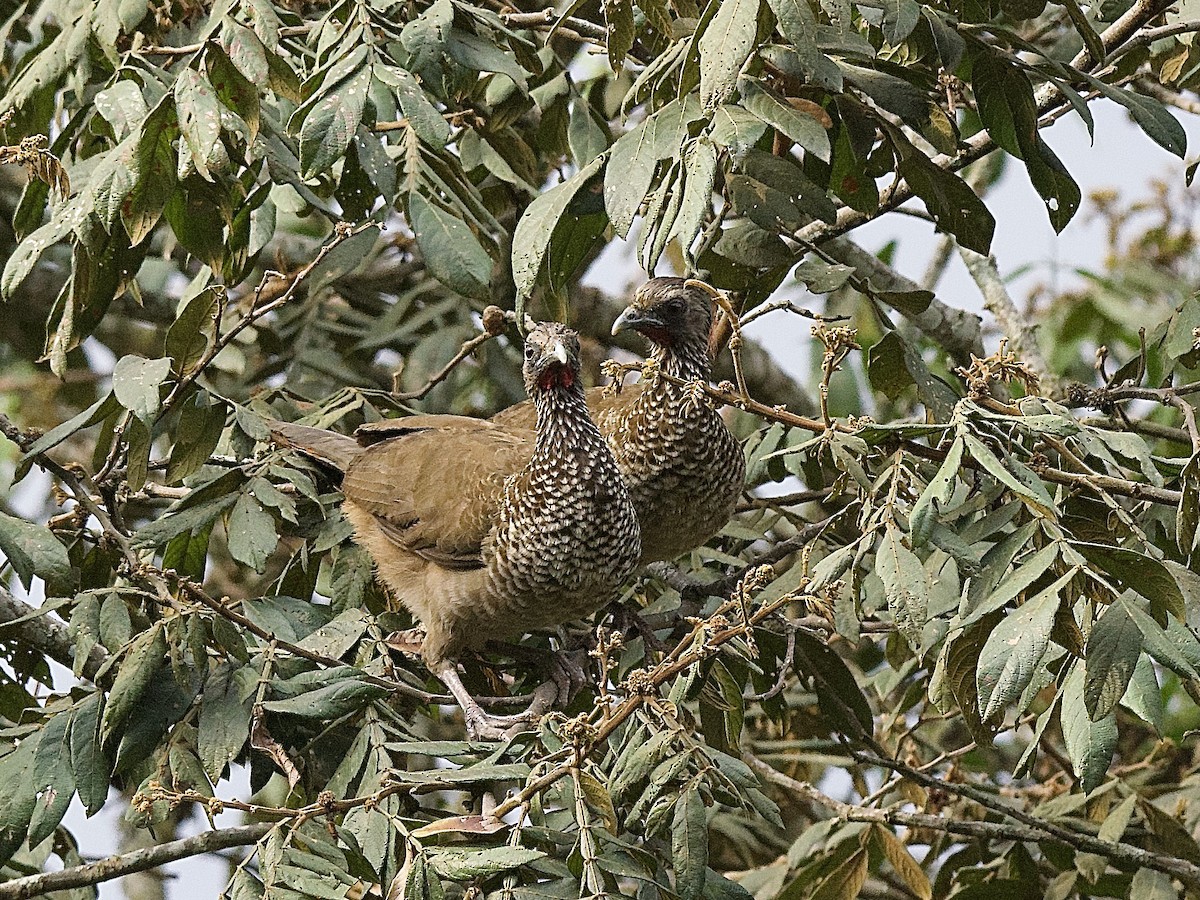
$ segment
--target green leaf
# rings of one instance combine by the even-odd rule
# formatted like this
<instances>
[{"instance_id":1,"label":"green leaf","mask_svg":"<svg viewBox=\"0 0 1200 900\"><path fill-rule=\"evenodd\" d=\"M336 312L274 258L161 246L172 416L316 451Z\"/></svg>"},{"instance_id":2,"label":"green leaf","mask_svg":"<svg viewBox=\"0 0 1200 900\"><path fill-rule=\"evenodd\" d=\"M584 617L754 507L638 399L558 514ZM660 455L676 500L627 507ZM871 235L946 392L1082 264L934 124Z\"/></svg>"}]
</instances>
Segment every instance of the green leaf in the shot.
<instances>
[{"instance_id":1,"label":"green leaf","mask_svg":"<svg viewBox=\"0 0 1200 900\"><path fill-rule=\"evenodd\" d=\"M828 162L830 158L830 143L825 127L817 120L780 100L753 79L743 79L738 83L741 96L741 105L762 121L772 126L807 151L823 161Z\"/></svg>"},{"instance_id":2,"label":"green leaf","mask_svg":"<svg viewBox=\"0 0 1200 900\"><path fill-rule=\"evenodd\" d=\"M823 715L835 729L855 738L860 732L868 736L873 733L874 721L872 709L853 673L837 652L809 634L797 632L794 666L800 676L814 679L818 705Z\"/></svg>"},{"instance_id":3,"label":"green leaf","mask_svg":"<svg viewBox=\"0 0 1200 900\"><path fill-rule=\"evenodd\" d=\"M160 546L180 534L209 524L236 502L239 497L237 493L229 493L211 500L184 507L141 528L134 537L132 543L140 548Z\"/></svg>"},{"instance_id":4,"label":"green leaf","mask_svg":"<svg viewBox=\"0 0 1200 900\"><path fill-rule=\"evenodd\" d=\"M410 222L426 264L433 275L446 286L465 296L481 299L490 296L489 285L493 263L491 258L464 221L414 192L408 197Z\"/></svg>"},{"instance_id":5,"label":"green leaf","mask_svg":"<svg viewBox=\"0 0 1200 900\"><path fill-rule=\"evenodd\" d=\"M218 161L226 158L224 148L219 146L221 127L221 112L214 88L204 76L189 68L182 71L175 83L174 90L176 108L180 129L190 151L191 159L200 175L207 180L213 180L209 169Z\"/></svg>"},{"instance_id":6,"label":"green leaf","mask_svg":"<svg viewBox=\"0 0 1200 900\"><path fill-rule=\"evenodd\" d=\"M884 12L883 33L885 39L890 46L897 47L908 37L916 26L921 16L921 6L913 0L884 0L883 7Z\"/></svg>"},{"instance_id":7,"label":"green leaf","mask_svg":"<svg viewBox=\"0 0 1200 900\"><path fill-rule=\"evenodd\" d=\"M527 298L532 294L555 232L575 196L604 166L605 157L601 156L566 181L539 195L526 209L516 227L513 237L512 261L513 278L520 296Z\"/></svg>"},{"instance_id":8,"label":"green leaf","mask_svg":"<svg viewBox=\"0 0 1200 900\"><path fill-rule=\"evenodd\" d=\"M39 844L53 833L62 820L75 793L75 783L70 761L69 729L72 718L71 712L63 710L50 717L43 726L36 748L31 774L34 789L39 796L34 810L27 839L31 847Z\"/></svg>"},{"instance_id":9,"label":"green leaf","mask_svg":"<svg viewBox=\"0 0 1200 900\"><path fill-rule=\"evenodd\" d=\"M929 578L920 559L904 545L902 533L895 525L889 525L876 555L875 571L883 583L889 607L898 627L912 649L919 652L922 646L923 631L927 620L930 595Z\"/></svg>"},{"instance_id":10,"label":"green leaf","mask_svg":"<svg viewBox=\"0 0 1200 900\"><path fill-rule=\"evenodd\" d=\"M163 625L156 623L133 641L121 662L104 710L100 729L101 743L108 746L115 734L124 724L136 707L162 665L167 648Z\"/></svg>"},{"instance_id":11,"label":"green leaf","mask_svg":"<svg viewBox=\"0 0 1200 900\"><path fill-rule=\"evenodd\" d=\"M263 704L264 708L272 712L316 719L334 719L358 709L365 704L386 694L387 688L362 680L355 675L346 677L286 699L269 701ZM322 674L327 681L328 672Z\"/></svg>"},{"instance_id":12,"label":"green leaf","mask_svg":"<svg viewBox=\"0 0 1200 900\"><path fill-rule=\"evenodd\" d=\"M981 718L987 722L1000 714L1006 705L1019 698L1033 678L1038 663L1047 649L1060 601L1059 592L1076 574L1073 569L1004 618L990 634L980 654L976 676Z\"/></svg>"},{"instance_id":13,"label":"green leaf","mask_svg":"<svg viewBox=\"0 0 1200 900\"><path fill-rule=\"evenodd\" d=\"M6 787L0 794L0 865L5 865L25 840L29 824L35 810L36 800L32 773L39 735L35 734L27 737L0 759L0 778Z\"/></svg>"},{"instance_id":14,"label":"green leaf","mask_svg":"<svg viewBox=\"0 0 1200 900\"><path fill-rule=\"evenodd\" d=\"M1161 735L1165 727L1164 708L1161 690L1154 667L1149 656L1140 655L1126 691L1120 702L1124 706L1149 724Z\"/></svg>"},{"instance_id":15,"label":"green leaf","mask_svg":"<svg viewBox=\"0 0 1200 900\"><path fill-rule=\"evenodd\" d=\"M1089 717L1093 720L1102 719L1110 713L1125 694L1142 650L1142 637L1139 629L1127 612L1124 604L1118 602L1110 605L1098 619L1087 639L1085 666L1084 702Z\"/></svg>"},{"instance_id":16,"label":"green leaf","mask_svg":"<svg viewBox=\"0 0 1200 900\"><path fill-rule=\"evenodd\" d=\"M453 880L466 880L493 875L535 862L546 857L546 853L530 848L515 846L503 846L478 849L449 849L432 851L428 857L429 865L442 877Z\"/></svg>"},{"instance_id":17,"label":"green leaf","mask_svg":"<svg viewBox=\"0 0 1200 900\"><path fill-rule=\"evenodd\" d=\"M250 710L242 698L243 684L238 672L232 665L226 664L215 668L211 671L203 689L204 702L201 706L197 739L197 750L205 771L214 783L222 777L225 767L235 759L248 739L250 730Z\"/></svg>"},{"instance_id":18,"label":"green leaf","mask_svg":"<svg viewBox=\"0 0 1200 900\"><path fill-rule=\"evenodd\" d=\"M959 176L939 167L902 137L895 142L901 155L898 172L922 201L940 229L954 235L962 246L985 255L989 252L995 226L994 217L976 194ZM888 127L888 134L898 135L900 130Z\"/></svg>"},{"instance_id":19,"label":"green leaf","mask_svg":"<svg viewBox=\"0 0 1200 900\"><path fill-rule=\"evenodd\" d=\"M617 72L621 70L625 57L634 44L635 36L633 6L630 0L603 0L601 6L604 15L606 34L606 48L611 68Z\"/></svg>"},{"instance_id":20,"label":"green leaf","mask_svg":"<svg viewBox=\"0 0 1200 900\"><path fill-rule=\"evenodd\" d=\"M1050 220L1056 231L1061 231L1079 209L1081 197L1078 185L1040 135L1037 124L1038 114L1032 85L1026 73L1013 64L992 53L981 50L976 56L973 65L972 84L980 117L990 136L1008 152L1024 161L1033 185L1045 201Z\"/></svg>"},{"instance_id":21,"label":"green leaf","mask_svg":"<svg viewBox=\"0 0 1200 900\"><path fill-rule=\"evenodd\" d=\"M684 175L684 195L671 235L678 238L680 247L687 258L691 259L691 246L712 211L714 185L717 167L717 152L712 142L707 136L701 135L693 141L685 152Z\"/></svg>"},{"instance_id":22,"label":"green leaf","mask_svg":"<svg viewBox=\"0 0 1200 900\"><path fill-rule=\"evenodd\" d=\"M1129 900L1176 900L1179 894L1175 887L1171 876L1163 872L1147 868L1139 868L1131 881L1128 894Z\"/></svg>"},{"instance_id":23,"label":"green leaf","mask_svg":"<svg viewBox=\"0 0 1200 900\"><path fill-rule=\"evenodd\" d=\"M700 77L700 98L704 109L711 111L727 100L734 88L743 65L753 51L758 24L759 0L724 0L699 39Z\"/></svg>"},{"instance_id":24,"label":"green leaf","mask_svg":"<svg viewBox=\"0 0 1200 900\"><path fill-rule=\"evenodd\" d=\"M1091 86L1107 98L1123 105L1129 110L1134 120L1148 136L1166 150L1182 159L1186 154L1187 136L1182 126L1160 101L1132 91L1110 85L1100 79L1085 73L1080 73Z\"/></svg>"},{"instance_id":25,"label":"green leaf","mask_svg":"<svg viewBox=\"0 0 1200 900\"><path fill-rule=\"evenodd\" d=\"M590 110L588 103L579 96L571 102L568 123L568 142L577 166L585 167L608 148L608 141L605 131L596 122Z\"/></svg>"},{"instance_id":26,"label":"green leaf","mask_svg":"<svg viewBox=\"0 0 1200 900\"><path fill-rule=\"evenodd\" d=\"M1122 587L1133 590L1149 600L1151 611L1159 622L1166 623L1168 614L1183 622L1187 617L1186 604L1178 583L1168 568L1160 561L1130 549L1104 544L1073 541L1070 545L1078 551L1091 563L1098 566Z\"/></svg>"},{"instance_id":27,"label":"green leaf","mask_svg":"<svg viewBox=\"0 0 1200 900\"><path fill-rule=\"evenodd\" d=\"M116 364L113 373L113 390L118 402L149 427L153 426L160 407L160 388L171 371L171 358L162 358L150 360L134 355L122 357Z\"/></svg>"},{"instance_id":28,"label":"green leaf","mask_svg":"<svg viewBox=\"0 0 1200 900\"><path fill-rule=\"evenodd\" d=\"M375 75L383 82L391 86L403 113L418 138L432 147L440 149L449 141L451 134L450 126L411 73L397 66L383 65L375 68Z\"/></svg>"},{"instance_id":29,"label":"green leaf","mask_svg":"<svg viewBox=\"0 0 1200 900\"><path fill-rule=\"evenodd\" d=\"M304 178L310 178L325 172L344 155L362 118L371 79L370 67L365 67L326 89L304 118L299 137L299 153L300 167Z\"/></svg>"},{"instance_id":30,"label":"green leaf","mask_svg":"<svg viewBox=\"0 0 1200 900\"><path fill-rule=\"evenodd\" d=\"M1189 629L1177 621L1171 619L1169 629L1165 631L1133 598L1132 593L1128 592L1117 599L1116 603L1120 605L1141 631L1144 648L1149 655L1184 678L1196 679L1200 677L1197 667L1200 662L1200 648ZM1176 637L1188 642L1181 645Z\"/></svg>"},{"instance_id":31,"label":"green leaf","mask_svg":"<svg viewBox=\"0 0 1200 900\"><path fill-rule=\"evenodd\" d=\"M47 594L69 591L72 578L71 563L66 549L48 528L0 512L0 551L12 567L26 590L31 588L33 575L42 578L47 584Z\"/></svg>"},{"instance_id":32,"label":"green leaf","mask_svg":"<svg viewBox=\"0 0 1200 900\"><path fill-rule=\"evenodd\" d=\"M1101 783L1111 763L1117 740L1117 726L1115 714L1111 713L1094 721L1089 717L1084 699L1085 677L1083 665L1077 663L1072 668L1063 689L1060 717L1067 753L1084 792L1090 792Z\"/></svg>"},{"instance_id":33,"label":"green leaf","mask_svg":"<svg viewBox=\"0 0 1200 900\"><path fill-rule=\"evenodd\" d=\"M704 888L709 852L707 825L703 800L698 789L692 787L683 789L675 803L672 830L672 858L675 871L675 891L682 900L698 900Z\"/></svg>"},{"instance_id":34,"label":"green leaf","mask_svg":"<svg viewBox=\"0 0 1200 900\"><path fill-rule=\"evenodd\" d=\"M101 691L93 691L78 706L72 721L69 738L69 749L72 769L80 801L89 817L103 808L109 794L112 763L100 743L100 726L103 697Z\"/></svg>"},{"instance_id":35,"label":"green leaf","mask_svg":"<svg viewBox=\"0 0 1200 900\"><path fill-rule=\"evenodd\" d=\"M223 287L214 285L204 289L188 301L167 331L164 355L171 358L172 370L178 376L190 374L213 342L224 305L225 292Z\"/></svg>"},{"instance_id":36,"label":"green leaf","mask_svg":"<svg viewBox=\"0 0 1200 900\"><path fill-rule=\"evenodd\" d=\"M172 129L177 124L172 94L166 94L143 121L131 167L136 182L121 206L121 217L131 245L135 246L141 243L156 225L168 200L176 188L176 153L172 143Z\"/></svg>"},{"instance_id":37,"label":"green leaf","mask_svg":"<svg viewBox=\"0 0 1200 900\"><path fill-rule=\"evenodd\" d=\"M909 517L913 542L916 547L926 543L938 518L940 507L949 502L962 465L964 442L960 437L956 437L937 472L927 485L913 505ZM867 371L874 385L876 376L870 376L870 369L875 357L875 352L873 347ZM911 382L911 376L905 366L904 372Z\"/></svg>"},{"instance_id":38,"label":"green leaf","mask_svg":"<svg viewBox=\"0 0 1200 900\"><path fill-rule=\"evenodd\" d=\"M1044 574L1059 556L1062 545L1058 542L1053 542L1034 553L1022 559L988 595L965 615L962 622L962 627L967 627L979 621L985 616L1000 609L1019 596ZM1006 565L1008 560L1001 560Z\"/></svg>"},{"instance_id":39,"label":"green leaf","mask_svg":"<svg viewBox=\"0 0 1200 900\"><path fill-rule=\"evenodd\" d=\"M767 124L762 120L741 106L732 104L724 104L717 109L713 116L710 132L713 142L728 149L731 157L736 161L745 156L754 146L767 130Z\"/></svg>"},{"instance_id":40,"label":"green leaf","mask_svg":"<svg viewBox=\"0 0 1200 900\"><path fill-rule=\"evenodd\" d=\"M893 401L897 399L904 390L915 383L905 364L903 342L899 335L894 331L888 331L877 343L870 348L868 355L868 376L872 386Z\"/></svg>"},{"instance_id":41,"label":"green leaf","mask_svg":"<svg viewBox=\"0 0 1200 900\"><path fill-rule=\"evenodd\" d=\"M126 79L117 82L97 93L93 102L96 110L112 127L118 141L122 141L137 130L147 116L147 107L141 89L133 79Z\"/></svg>"},{"instance_id":42,"label":"green leaf","mask_svg":"<svg viewBox=\"0 0 1200 900\"><path fill-rule=\"evenodd\" d=\"M604 181L604 193L605 207L615 233L620 237L626 237L639 208L650 186L658 159L655 144L655 120L651 118L644 121L618 139L612 147Z\"/></svg>"},{"instance_id":43,"label":"green leaf","mask_svg":"<svg viewBox=\"0 0 1200 900\"><path fill-rule=\"evenodd\" d=\"M1053 501L1048 496L1041 496L1013 475L983 442L967 433L964 437L969 454L986 472L1026 501L1038 511L1047 516L1053 515L1054 509Z\"/></svg>"},{"instance_id":44,"label":"green leaf","mask_svg":"<svg viewBox=\"0 0 1200 900\"><path fill-rule=\"evenodd\" d=\"M220 440L226 420L226 408L223 402L209 403L210 398L206 391L197 391L181 404L179 425L176 431L176 441L171 451L165 475L166 483L177 484L195 472L208 461Z\"/></svg>"},{"instance_id":45,"label":"green leaf","mask_svg":"<svg viewBox=\"0 0 1200 900\"><path fill-rule=\"evenodd\" d=\"M267 560L276 547L277 537L273 518L265 510L261 503L250 492L242 492L238 497L227 523L228 548L234 559L253 568L257 572L263 572Z\"/></svg>"}]
</instances>

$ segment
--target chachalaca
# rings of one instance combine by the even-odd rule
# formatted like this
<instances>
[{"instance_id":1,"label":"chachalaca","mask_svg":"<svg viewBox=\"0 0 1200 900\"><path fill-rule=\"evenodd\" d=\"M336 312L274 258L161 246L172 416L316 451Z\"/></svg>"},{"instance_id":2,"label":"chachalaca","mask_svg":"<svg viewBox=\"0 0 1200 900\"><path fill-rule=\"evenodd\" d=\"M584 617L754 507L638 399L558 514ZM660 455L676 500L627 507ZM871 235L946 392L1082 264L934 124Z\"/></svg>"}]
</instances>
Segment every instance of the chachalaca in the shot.
<instances>
[{"instance_id":1,"label":"chachalaca","mask_svg":"<svg viewBox=\"0 0 1200 900\"><path fill-rule=\"evenodd\" d=\"M628 486L642 528L642 564L672 559L701 545L724 526L732 514L744 485L745 463L741 448L716 410L690 387L653 374L615 394L601 387L587 391L588 404ZM712 367L708 343L712 322L712 295L700 283L675 277L657 277L642 285L611 328L614 335L629 329L641 332L652 344L651 357L663 374L684 382L707 382ZM529 403L520 403L496 414L490 421L509 427L532 427L535 411Z\"/></svg>"},{"instance_id":2,"label":"chachalaca","mask_svg":"<svg viewBox=\"0 0 1200 900\"><path fill-rule=\"evenodd\" d=\"M608 603L639 562L640 549L638 519L613 457L588 412L579 375L579 345L576 333L557 323L542 323L530 330L525 343L524 380L537 416L534 430L456 416L417 416L402 433L365 447L349 437L303 426L273 423L277 439L343 470L344 511L360 544L369 551L390 594L422 622L426 630L421 651L431 670L445 683L463 709L471 735L497 737L523 717L488 717L468 692L458 674L456 658L465 650L481 647L488 640L514 637L532 629L553 627L587 615ZM393 420L393 428L405 429L405 420Z\"/></svg>"}]
</instances>

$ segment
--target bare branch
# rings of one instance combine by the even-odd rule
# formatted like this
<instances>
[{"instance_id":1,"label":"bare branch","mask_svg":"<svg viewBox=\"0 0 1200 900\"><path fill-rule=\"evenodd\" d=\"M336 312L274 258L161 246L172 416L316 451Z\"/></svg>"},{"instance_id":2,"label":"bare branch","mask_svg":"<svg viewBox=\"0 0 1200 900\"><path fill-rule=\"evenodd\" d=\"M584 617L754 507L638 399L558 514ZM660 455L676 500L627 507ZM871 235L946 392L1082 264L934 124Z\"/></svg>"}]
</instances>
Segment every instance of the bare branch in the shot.
<instances>
[{"instance_id":1,"label":"bare branch","mask_svg":"<svg viewBox=\"0 0 1200 900\"><path fill-rule=\"evenodd\" d=\"M1061 396L1064 389L1063 381L1051 372L1049 365L1038 345L1033 323L1018 309L1001 277L995 258L990 254L985 256L960 246L959 253L969 272L982 294L984 307L994 316L1003 333L1009 340L1013 352L1032 368L1038 376L1040 382L1051 396Z\"/></svg>"},{"instance_id":2,"label":"bare branch","mask_svg":"<svg viewBox=\"0 0 1200 900\"><path fill-rule=\"evenodd\" d=\"M271 823L256 823L206 832L192 837L105 858L93 863L57 871L14 879L0 884L0 900L25 900L55 891L91 886L130 874L146 871L174 861L236 847L255 843L269 833L275 825Z\"/></svg>"}]
</instances>

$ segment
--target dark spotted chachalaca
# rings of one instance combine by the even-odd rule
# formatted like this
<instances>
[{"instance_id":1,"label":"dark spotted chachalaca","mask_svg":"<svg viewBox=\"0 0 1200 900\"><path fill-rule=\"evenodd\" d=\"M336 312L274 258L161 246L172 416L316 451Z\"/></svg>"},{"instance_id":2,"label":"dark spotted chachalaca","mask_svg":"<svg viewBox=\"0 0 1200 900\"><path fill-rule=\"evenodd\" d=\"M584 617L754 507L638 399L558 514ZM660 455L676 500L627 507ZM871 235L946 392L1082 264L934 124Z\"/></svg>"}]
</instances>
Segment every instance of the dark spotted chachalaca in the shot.
<instances>
[{"instance_id":1,"label":"dark spotted chachalaca","mask_svg":"<svg viewBox=\"0 0 1200 900\"><path fill-rule=\"evenodd\" d=\"M587 615L611 601L640 558L638 518L612 455L589 414L580 380L578 335L558 323L543 323L531 329L525 343L524 378L536 415L533 429L455 416L424 416L392 421L394 435L365 447L351 437L285 423L272 424L277 440L330 463L343 471L344 510L358 540L373 556L380 581L426 627L422 656L460 703L472 736L498 736L521 719L487 717L460 680L455 660L465 650L481 647L488 640L514 637L532 629L552 627Z\"/></svg>"},{"instance_id":2,"label":"dark spotted chachalaca","mask_svg":"<svg viewBox=\"0 0 1200 900\"><path fill-rule=\"evenodd\" d=\"M744 486L745 466L742 450L715 408L693 389L670 379L696 384L709 379L711 364L708 342L712 321L713 293L701 283L673 277L658 277L642 285L612 327L613 335L632 329L644 334L652 344L651 359L668 379L654 374L616 394L599 388L588 391L588 404L615 458L638 513L642 537L642 563L672 559L703 544L729 520ZM535 409L523 402L496 414L490 421L510 427L532 427Z\"/></svg>"}]
</instances>

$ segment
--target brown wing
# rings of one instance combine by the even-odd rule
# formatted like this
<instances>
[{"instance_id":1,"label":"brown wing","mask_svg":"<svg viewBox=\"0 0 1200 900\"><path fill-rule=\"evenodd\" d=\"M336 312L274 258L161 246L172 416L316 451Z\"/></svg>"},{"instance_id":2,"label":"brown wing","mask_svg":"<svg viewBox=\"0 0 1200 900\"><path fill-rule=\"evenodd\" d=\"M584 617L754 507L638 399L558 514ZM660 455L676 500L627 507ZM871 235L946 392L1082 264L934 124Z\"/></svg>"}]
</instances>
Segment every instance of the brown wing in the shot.
<instances>
[{"instance_id":1,"label":"brown wing","mask_svg":"<svg viewBox=\"0 0 1200 900\"><path fill-rule=\"evenodd\" d=\"M362 447L350 436L322 429L271 419L268 423L273 438L277 445L291 447L318 461L325 463L344 473L349 465L362 451Z\"/></svg>"},{"instance_id":2,"label":"brown wing","mask_svg":"<svg viewBox=\"0 0 1200 900\"><path fill-rule=\"evenodd\" d=\"M602 433L607 434L611 431L605 420L614 415L623 416L641 394L642 386L641 382L624 387L619 394L606 393L606 389L601 387L590 388L586 393L588 406ZM533 429L536 424L536 411L531 401L523 401L498 412L489 419L492 424L510 427Z\"/></svg>"},{"instance_id":3,"label":"brown wing","mask_svg":"<svg viewBox=\"0 0 1200 900\"><path fill-rule=\"evenodd\" d=\"M346 498L372 515L394 546L450 568L472 568L482 565L481 547L496 518L505 479L522 468L532 455L535 439L533 431L486 426L425 430L368 446L350 465L342 486Z\"/></svg>"},{"instance_id":4,"label":"brown wing","mask_svg":"<svg viewBox=\"0 0 1200 900\"><path fill-rule=\"evenodd\" d=\"M361 446L368 446L392 438L432 429L468 429L493 427L489 421L466 416L443 414L422 414L381 420L359 426L354 433L354 437ZM528 427L533 428L532 421Z\"/></svg>"}]
</instances>

